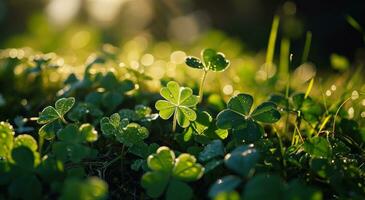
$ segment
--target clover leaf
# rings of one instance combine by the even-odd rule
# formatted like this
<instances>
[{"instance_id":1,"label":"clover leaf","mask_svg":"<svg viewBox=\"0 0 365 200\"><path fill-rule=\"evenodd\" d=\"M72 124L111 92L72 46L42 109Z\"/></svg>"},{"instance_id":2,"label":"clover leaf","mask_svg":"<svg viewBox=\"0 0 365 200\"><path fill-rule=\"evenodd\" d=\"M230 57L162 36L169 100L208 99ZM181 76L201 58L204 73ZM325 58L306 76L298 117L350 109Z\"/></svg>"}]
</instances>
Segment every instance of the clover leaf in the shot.
<instances>
[{"instance_id":1,"label":"clover leaf","mask_svg":"<svg viewBox=\"0 0 365 200\"><path fill-rule=\"evenodd\" d=\"M0 122L0 158L9 158L12 147L13 149L14 132L13 126L6 122Z\"/></svg>"},{"instance_id":2,"label":"clover leaf","mask_svg":"<svg viewBox=\"0 0 365 200\"><path fill-rule=\"evenodd\" d=\"M120 115L117 112L109 117L105 117L101 119L100 123L102 132L105 136L114 138L121 143L129 147L142 143L144 139L148 137L149 133L148 129L136 123L131 123L126 119L121 119Z\"/></svg>"},{"instance_id":3,"label":"clover leaf","mask_svg":"<svg viewBox=\"0 0 365 200\"><path fill-rule=\"evenodd\" d=\"M94 150L84 144L87 142L92 142L96 141L97 137L97 133L93 126L89 124L84 124L79 127L73 124L68 124L65 128L60 130L57 134L58 141L52 144L52 149L56 157L64 161L68 161L69 160L73 162L78 162L87 157L90 157L95 154Z\"/></svg>"},{"instance_id":4,"label":"clover leaf","mask_svg":"<svg viewBox=\"0 0 365 200\"><path fill-rule=\"evenodd\" d=\"M188 56L185 61L185 62L189 67L197 69L200 69L204 71L204 73L201 80L199 91L199 102L201 102L203 95L203 91L204 85L208 71L220 72L225 70L229 67L230 61L226 59L224 54L213 49L208 49L201 50L201 60L198 58L192 56Z\"/></svg>"},{"instance_id":5,"label":"clover leaf","mask_svg":"<svg viewBox=\"0 0 365 200\"><path fill-rule=\"evenodd\" d=\"M202 69L207 71L209 70L218 72L223 71L229 67L230 61L226 59L224 54L213 49L206 49L202 50L201 55L201 60L198 58L191 56L187 57L186 60L186 64L190 67L198 69Z\"/></svg>"},{"instance_id":6,"label":"clover leaf","mask_svg":"<svg viewBox=\"0 0 365 200\"><path fill-rule=\"evenodd\" d=\"M279 120L281 116L274 103L270 102L265 102L256 107L252 112L250 112L253 104L253 96L246 94L242 93L233 97L228 101L227 108L218 114L216 120L217 120L216 124L218 128L225 129L232 129L232 131L237 140L242 141L250 142L254 142L261 138L264 132L264 131L261 125L256 122L273 123Z\"/></svg>"},{"instance_id":7,"label":"clover leaf","mask_svg":"<svg viewBox=\"0 0 365 200\"><path fill-rule=\"evenodd\" d=\"M229 192L234 191L235 188L242 182L240 178L236 176L230 175L224 177L219 179L211 186L208 194L210 198L214 199L217 195L223 192Z\"/></svg>"},{"instance_id":8,"label":"clover leaf","mask_svg":"<svg viewBox=\"0 0 365 200\"><path fill-rule=\"evenodd\" d=\"M38 120L37 121L38 124L44 124L39 130L38 134L43 138L48 140L52 140L55 136L57 131L61 128L59 123L59 119L60 120L65 123L67 123L64 117L67 112L72 108L75 102L75 98L71 97L67 98L62 98L56 101L55 106L56 107L49 106L43 109L39 116Z\"/></svg>"},{"instance_id":9,"label":"clover leaf","mask_svg":"<svg viewBox=\"0 0 365 200\"><path fill-rule=\"evenodd\" d=\"M84 180L73 178L68 179L65 181L65 185L62 191L61 195L60 200L66 200L70 199L77 200L102 200L107 199L108 189L108 185L103 180L96 177L91 177Z\"/></svg>"},{"instance_id":10,"label":"clover leaf","mask_svg":"<svg viewBox=\"0 0 365 200\"><path fill-rule=\"evenodd\" d=\"M240 146L235 149L230 153L225 156L225 163L228 168L245 177L248 177L252 175L254 171L254 167L258 161L259 159L259 152L254 148L253 144L249 144L251 145L246 145Z\"/></svg>"},{"instance_id":11,"label":"clover leaf","mask_svg":"<svg viewBox=\"0 0 365 200\"><path fill-rule=\"evenodd\" d=\"M64 119L64 115L71 109L75 102L75 98L71 97L67 98L62 98L56 101L55 106L56 107L48 106L43 109L39 116L39 119L36 121L40 124L46 124L54 121L58 119L62 119L60 120L65 121Z\"/></svg>"},{"instance_id":12,"label":"clover leaf","mask_svg":"<svg viewBox=\"0 0 365 200\"><path fill-rule=\"evenodd\" d=\"M181 127L185 128L189 126L190 122L195 120L197 116L195 112L192 108L198 103L198 99L193 93L191 88L184 87L180 87L178 83L171 80L167 85L160 90L160 94L166 99L164 100L158 100L155 105L156 109L159 110L159 114L162 119L169 119L173 114L173 133L176 129L176 121Z\"/></svg>"},{"instance_id":13,"label":"clover leaf","mask_svg":"<svg viewBox=\"0 0 365 200\"><path fill-rule=\"evenodd\" d=\"M150 155L147 160L148 167L152 170L144 174L141 181L142 187L146 189L149 196L153 198L159 198L166 190L166 199L189 199L193 196L192 190L189 185L184 182L191 181L195 181L201 178L204 172L204 168L200 164L196 163L195 157L189 154L185 153L181 154L176 158L174 152L167 147L163 146L158 149L155 154Z\"/></svg>"}]
</instances>

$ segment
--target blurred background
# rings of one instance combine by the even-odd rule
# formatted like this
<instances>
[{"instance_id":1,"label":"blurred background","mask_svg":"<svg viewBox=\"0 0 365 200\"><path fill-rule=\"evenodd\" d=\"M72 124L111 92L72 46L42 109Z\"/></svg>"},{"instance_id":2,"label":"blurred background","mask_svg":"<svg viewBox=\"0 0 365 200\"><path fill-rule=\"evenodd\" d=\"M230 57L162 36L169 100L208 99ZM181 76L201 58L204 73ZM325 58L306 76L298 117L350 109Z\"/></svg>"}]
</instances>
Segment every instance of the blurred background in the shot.
<instances>
[{"instance_id":1,"label":"blurred background","mask_svg":"<svg viewBox=\"0 0 365 200\"><path fill-rule=\"evenodd\" d=\"M241 50L257 52L266 48L272 21L275 14L281 16L280 34L291 40L291 51L294 55L302 53L306 31L312 31L312 46L309 60L314 61L318 67L324 68L330 64L331 54L344 56L351 61L364 59L364 39L362 33L350 26L345 17L352 16L360 25L365 26L365 0L333 1L320 1L316 0L294 1L273 0L269 1L259 0L120 0L0 0L0 48L19 47L27 46L45 52L55 51L61 53L70 53L88 51L100 47L104 42L119 46L132 38L142 35L153 40L173 42L181 47L189 48L214 30L216 30L240 43Z\"/></svg>"},{"instance_id":2,"label":"blurred background","mask_svg":"<svg viewBox=\"0 0 365 200\"><path fill-rule=\"evenodd\" d=\"M223 73L210 73L207 78L205 89L209 103L222 99L226 100L235 94L242 92L253 94L259 101L265 99L274 92L285 94L290 86L290 92L306 92L310 80L315 80L311 95L327 104L329 108L336 107L351 94L356 96L365 94L364 74L365 56L365 0L330 1L308 0L304 1L270 0L94 0L0 0L0 66L6 66L0 69L0 85L9 85L9 73L14 71L14 77L20 77L11 81L24 92L25 101L30 94L39 96L39 92L32 82L38 76L43 89L60 90L57 94L62 94L63 81L68 82L76 77L81 78L90 59L98 57L104 59L105 63L91 69L92 74L113 72L120 79L130 79L136 83L136 88L142 88L146 91L157 92L168 81L172 79L197 91L202 72L185 66L185 58L189 55L198 56L203 48L213 48L224 53L232 65ZM346 106L350 116L365 119L365 99L360 98L355 102ZM0 92L0 107L6 108L4 101L13 97L14 87L4 88ZM278 35L270 48L269 41L271 30ZM273 19L277 19L277 29L273 28ZM38 64L43 60L48 60L45 66ZM29 80L31 84L23 84L22 80ZM225 104L219 101L222 110ZM18 65L16 60L22 61Z\"/></svg>"}]
</instances>

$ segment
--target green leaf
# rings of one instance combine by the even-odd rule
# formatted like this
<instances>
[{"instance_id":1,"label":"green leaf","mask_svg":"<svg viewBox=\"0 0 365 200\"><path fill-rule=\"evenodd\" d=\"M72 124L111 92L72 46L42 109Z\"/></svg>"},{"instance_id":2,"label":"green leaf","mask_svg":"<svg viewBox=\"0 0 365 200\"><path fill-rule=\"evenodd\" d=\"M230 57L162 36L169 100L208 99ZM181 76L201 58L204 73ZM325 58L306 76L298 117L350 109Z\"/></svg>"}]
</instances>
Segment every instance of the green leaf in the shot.
<instances>
[{"instance_id":1,"label":"green leaf","mask_svg":"<svg viewBox=\"0 0 365 200\"><path fill-rule=\"evenodd\" d=\"M252 112L251 117L256 120L261 122L268 123L273 123L278 121L281 117L280 113L277 111L276 106L274 103L270 102L265 102L260 105L256 107L256 109Z\"/></svg>"},{"instance_id":2,"label":"green leaf","mask_svg":"<svg viewBox=\"0 0 365 200\"><path fill-rule=\"evenodd\" d=\"M58 113L55 108L51 107L53 106L49 106L45 108L44 108L41 113L40 112L39 119L38 118L37 123L42 124L50 123L51 122L55 121L55 120L60 118L59 114Z\"/></svg>"},{"instance_id":3,"label":"green leaf","mask_svg":"<svg viewBox=\"0 0 365 200\"><path fill-rule=\"evenodd\" d=\"M119 130L116 135L116 139L120 142L130 147L137 144L141 143L145 139L148 137L149 133L148 129L145 128L136 123L130 123L124 128Z\"/></svg>"},{"instance_id":4,"label":"green leaf","mask_svg":"<svg viewBox=\"0 0 365 200\"><path fill-rule=\"evenodd\" d=\"M52 122L48 123L44 125L39 129L38 134L43 138L47 140L51 140L55 137L57 132L61 127L57 120Z\"/></svg>"},{"instance_id":5,"label":"green leaf","mask_svg":"<svg viewBox=\"0 0 365 200\"><path fill-rule=\"evenodd\" d=\"M90 177L85 180L78 179L76 178L66 179L62 192L60 199L61 200L67 200L71 199L76 200L103 200L107 199L108 189L108 185L102 180L96 177Z\"/></svg>"},{"instance_id":6,"label":"green leaf","mask_svg":"<svg viewBox=\"0 0 365 200\"><path fill-rule=\"evenodd\" d=\"M240 198L239 194L237 193L239 192L233 191L229 192L222 192L218 194L217 195L214 199L215 200L239 200Z\"/></svg>"},{"instance_id":7,"label":"green leaf","mask_svg":"<svg viewBox=\"0 0 365 200\"><path fill-rule=\"evenodd\" d=\"M221 129L231 129L235 127L243 127L247 126L247 122L245 116L242 115L229 109L226 109L222 111L217 115L216 123L217 127Z\"/></svg>"},{"instance_id":8,"label":"green leaf","mask_svg":"<svg viewBox=\"0 0 365 200\"><path fill-rule=\"evenodd\" d=\"M264 130L262 126L256 122L252 120L248 120L247 122L247 126L244 128L233 129L232 133L235 139L239 141L237 142L251 143L255 142L262 138L264 134Z\"/></svg>"},{"instance_id":9,"label":"green leaf","mask_svg":"<svg viewBox=\"0 0 365 200\"><path fill-rule=\"evenodd\" d=\"M0 122L0 158L8 158L10 155L11 150L13 147L14 131L13 127L8 123L6 122Z\"/></svg>"},{"instance_id":10,"label":"green leaf","mask_svg":"<svg viewBox=\"0 0 365 200\"><path fill-rule=\"evenodd\" d=\"M227 105L227 109L224 110L219 113L217 117L217 127L223 129L239 128L243 128L247 126L246 119L248 118L253 102L253 98L251 95L245 94L238 94L230 99Z\"/></svg>"},{"instance_id":11,"label":"green leaf","mask_svg":"<svg viewBox=\"0 0 365 200\"><path fill-rule=\"evenodd\" d=\"M60 116L64 116L73 106L75 102L75 98L71 97L67 98L62 98L56 101L55 106L56 109Z\"/></svg>"},{"instance_id":12,"label":"green leaf","mask_svg":"<svg viewBox=\"0 0 365 200\"><path fill-rule=\"evenodd\" d=\"M167 189L166 194L166 200L188 200L192 199L193 195L193 191L189 185L181 181L175 180L171 180Z\"/></svg>"},{"instance_id":13,"label":"green leaf","mask_svg":"<svg viewBox=\"0 0 365 200\"><path fill-rule=\"evenodd\" d=\"M196 132L196 133L201 134L203 134L204 131L208 129L213 119L209 113L205 111L201 112L202 111L198 111L196 120L192 123L192 126Z\"/></svg>"},{"instance_id":14,"label":"green leaf","mask_svg":"<svg viewBox=\"0 0 365 200\"><path fill-rule=\"evenodd\" d=\"M31 151L36 152L38 148L38 146L37 142L31 135L23 134L24 135L19 135L15 138L14 143L14 148L22 146L27 147L31 150Z\"/></svg>"},{"instance_id":15,"label":"green leaf","mask_svg":"<svg viewBox=\"0 0 365 200\"><path fill-rule=\"evenodd\" d=\"M219 52L214 51L216 50L210 49L204 49L201 54L202 54L203 61L206 69L208 69L212 71L223 71L228 68L228 67L230 63L228 59L227 61L223 53Z\"/></svg>"},{"instance_id":16,"label":"green leaf","mask_svg":"<svg viewBox=\"0 0 365 200\"><path fill-rule=\"evenodd\" d=\"M166 188L169 182L169 174L167 174L161 171L152 171L154 172L149 172L145 173L142 177L141 184L141 186L147 190L147 193L150 197L155 198L156 198L162 195Z\"/></svg>"},{"instance_id":17,"label":"green leaf","mask_svg":"<svg viewBox=\"0 0 365 200\"><path fill-rule=\"evenodd\" d=\"M311 139L306 141L305 140L304 147L305 152L309 153L312 157L323 158L328 158L330 157L332 153L332 149L330 144L325 138L321 137L315 137Z\"/></svg>"},{"instance_id":18,"label":"green leaf","mask_svg":"<svg viewBox=\"0 0 365 200\"><path fill-rule=\"evenodd\" d=\"M193 156L189 154L183 153L176 159L176 162L172 172L174 177L180 180L187 181L194 181L200 179L204 173L204 168L198 163L196 163L196 158Z\"/></svg>"},{"instance_id":19,"label":"green leaf","mask_svg":"<svg viewBox=\"0 0 365 200\"><path fill-rule=\"evenodd\" d=\"M238 147L235 149L230 153L225 156L225 163L228 168L245 177L248 177L252 175L254 171L254 168L259 159L259 154L257 150L253 147L253 143L249 145L245 145Z\"/></svg>"},{"instance_id":20,"label":"green leaf","mask_svg":"<svg viewBox=\"0 0 365 200\"><path fill-rule=\"evenodd\" d=\"M253 97L250 95L241 93L235 96L230 99L227 105L227 108L241 114L245 116L248 116L252 106L253 102Z\"/></svg>"},{"instance_id":21,"label":"green leaf","mask_svg":"<svg viewBox=\"0 0 365 200\"><path fill-rule=\"evenodd\" d=\"M25 175L17 177L14 181L10 184L8 189L10 194L13 198L11 199L20 199L35 200L42 199L42 186L40 182L35 175L31 174L32 175Z\"/></svg>"},{"instance_id":22,"label":"green leaf","mask_svg":"<svg viewBox=\"0 0 365 200\"><path fill-rule=\"evenodd\" d=\"M194 95L191 89L186 87L180 87L178 83L171 80L167 85L167 87L163 87L160 92L161 96L165 98L165 100L158 100L155 105L156 109L159 110L159 114L162 119L169 119L172 115L176 115L177 122L180 126L185 128L189 126L190 122L196 120L196 112L192 109L198 102L198 97Z\"/></svg>"},{"instance_id":23,"label":"green leaf","mask_svg":"<svg viewBox=\"0 0 365 200\"><path fill-rule=\"evenodd\" d=\"M234 191L235 188L241 183L241 179L240 178L235 176L229 175L217 180L210 188L208 194L211 199L215 198L216 196L222 192L229 192Z\"/></svg>"},{"instance_id":24,"label":"green leaf","mask_svg":"<svg viewBox=\"0 0 365 200\"><path fill-rule=\"evenodd\" d=\"M161 197L167 186L168 187L167 191L166 198L171 199L190 197L190 193L192 193L188 185L180 181L193 181L198 179L202 176L204 172L204 168L200 164L196 163L195 157L191 155L186 153L181 154L176 160L174 152L167 147L163 146L163 147L158 148L156 153L151 155L147 158L147 162L148 166L152 171L145 173L142 178L141 183L142 187L146 189L149 196L153 198ZM180 193L181 191L184 195L184 197L177 197L175 193Z\"/></svg>"},{"instance_id":25,"label":"green leaf","mask_svg":"<svg viewBox=\"0 0 365 200\"><path fill-rule=\"evenodd\" d=\"M199 155L199 160L203 161L204 162L216 157L223 156L224 156L224 146L221 140L214 140L209 144L204 148L204 149Z\"/></svg>"},{"instance_id":26,"label":"green leaf","mask_svg":"<svg viewBox=\"0 0 365 200\"><path fill-rule=\"evenodd\" d=\"M117 113L110 115L110 118L106 117L102 118L100 122L102 133L107 136L112 136L117 134L118 129L121 125L121 119L119 114Z\"/></svg>"},{"instance_id":27,"label":"green leaf","mask_svg":"<svg viewBox=\"0 0 365 200\"><path fill-rule=\"evenodd\" d=\"M198 69L204 69L204 67L200 59L197 58L192 56L190 56L186 58L185 63L190 67Z\"/></svg>"},{"instance_id":28,"label":"green leaf","mask_svg":"<svg viewBox=\"0 0 365 200\"><path fill-rule=\"evenodd\" d=\"M129 147L142 143L144 139L148 137L149 133L148 129L136 123L130 123L129 124L128 119L121 119L119 114L115 112L110 118L104 117L106 118L101 119L100 123L103 134L109 137L113 136L118 141L128 146Z\"/></svg>"},{"instance_id":29,"label":"green leaf","mask_svg":"<svg viewBox=\"0 0 365 200\"><path fill-rule=\"evenodd\" d=\"M285 193L285 200L321 200L323 199L321 191L315 189L306 185L307 184L302 183L298 180L294 180L289 183L287 191Z\"/></svg>"},{"instance_id":30,"label":"green leaf","mask_svg":"<svg viewBox=\"0 0 365 200\"><path fill-rule=\"evenodd\" d=\"M163 146L163 147L158 148L156 153L149 156L147 160L148 167L152 170L157 171L161 171L170 172L172 169L174 165L175 161L175 155L173 151L172 151L167 147Z\"/></svg>"},{"instance_id":31,"label":"green leaf","mask_svg":"<svg viewBox=\"0 0 365 200\"><path fill-rule=\"evenodd\" d=\"M11 154L12 156L12 158L17 166L24 169L30 170L34 168L35 162L35 158L33 153L32 150L25 146L20 146L13 149Z\"/></svg>"},{"instance_id":32,"label":"green leaf","mask_svg":"<svg viewBox=\"0 0 365 200\"><path fill-rule=\"evenodd\" d=\"M94 127L90 124L86 123L88 124L82 124L79 129L80 132L85 141L89 142L93 142L97 140L98 136L98 134Z\"/></svg>"},{"instance_id":33,"label":"green leaf","mask_svg":"<svg viewBox=\"0 0 365 200\"><path fill-rule=\"evenodd\" d=\"M67 98L62 98L56 101L55 106L55 108L51 106L49 106L43 109L38 118L37 123L42 124L46 124L54 121L58 119L63 119L64 115L71 109L75 102L75 98L71 97Z\"/></svg>"},{"instance_id":34,"label":"green leaf","mask_svg":"<svg viewBox=\"0 0 365 200\"><path fill-rule=\"evenodd\" d=\"M271 200L281 200L284 198L285 192L285 187L283 182L281 178L275 175L268 175L260 174L262 175L257 175L252 178L245 186L243 197L243 199L248 200L270 199Z\"/></svg>"}]
</instances>

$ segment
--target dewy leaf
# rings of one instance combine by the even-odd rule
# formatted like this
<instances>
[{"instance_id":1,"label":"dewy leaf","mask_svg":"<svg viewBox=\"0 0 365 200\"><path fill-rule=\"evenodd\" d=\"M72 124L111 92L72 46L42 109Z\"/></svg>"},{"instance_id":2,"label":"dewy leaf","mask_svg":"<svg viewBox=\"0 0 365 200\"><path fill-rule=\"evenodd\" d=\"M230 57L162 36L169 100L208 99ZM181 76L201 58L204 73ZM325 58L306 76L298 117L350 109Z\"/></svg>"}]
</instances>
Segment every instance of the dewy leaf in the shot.
<instances>
[{"instance_id":1,"label":"dewy leaf","mask_svg":"<svg viewBox=\"0 0 365 200\"><path fill-rule=\"evenodd\" d=\"M158 100L155 105L156 109L159 110L159 114L162 119L169 119L172 115L176 115L177 122L181 127L185 127L189 126L190 122L196 120L196 112L192 109L198 102L198 98L193 93L191 89L186 87L180 87L179 84L171 80L167 85L167 87L163 87L160 92L161 96L165 97L165 100Z\"/></svg>"},{"instance_id":2,"label":"dewy leaf","mask_svg":"<svg viewBox=\"0 0 365 200\"><path fill-rule=\"evenodd\" d=\"M55 108L51 106L49 106L43 109L39 116L39 118L37 121L37 123L42 124L46 124L54 121L58 119L62 119L63 120L64 115L71 109L75 102L75 98L71 97L67 98L62 98L56 101L55 106Z\"/></svg>"},{"instance_id":3,"label":"dewy leaf","mask_svg":"<svg viewBox=\"0 0 365 200\"><path fill-rule=\"evenodd\" d=\"M247 94L242 93L235 96L230 99L227 105L227 108L234 111L239 113L245 116L248 116L252 106L253 102L253 98L252 96Z\"/></svg>"},{"instance_id":4,"label":"dewy leaf","mask_svg":"<svg viewBox=\"0 0 365 200\"><path fill-rule=\"evenodd\" d=\"M259 154L257 150L253 147L253 143L249 145L245 145L238 147L235 149L230 153L225 156L225 163L228 168L245 177L252 175L255 166L259 159Z\"/></svg>"},{"instance_id":5,"label":"dewy leaf","mask_svg":"<svg viewBox=\"0 0 365 200\"><path fill-rule=\"evenodd\" d=\"M198 163L196 163L196 158L193 156L189 154L183 153L176 159L176 163L173 169L173 175L174 177L180 179L178 180L190 181L194 181L200 179L204 173L204 168Z\"/></svg>"},{"instance_id":6,"label":"dewy leaf","mask_svg":"<svg viewBox=\"0 0 365 200\"><path fill-rule=\"evenodd\" d=\"M232 133L235 138L240 142L250 143L255 142L261 138L264 134L264 130L262 126L256 122L250 119L250 120L247 121L247 126L243 128L240 127L236 129L233 129Z\"/></svg>"},{"instance_id":7,"label":"dewy leaf","mask_svg":"<svg viewBox=\"0 0 365 200\"><path fill-rule=\"evenodd\" d=\"M198 134L202 134L204 131L208 129L213 119L209 113L205 111L201 112L202 111L198 111L197 114L196 120L192 123L192 125L194 129Z\"/></svg>"},{"instance_id":8,"label":"dewy leaf","mask_svg":"<svg viewBox=\"0 0 365 200\"><path fill-rule=\"evenodd\" d=\"M245 127L247 123L245 117L240 114L229 109L226 109L222 111L217 115L216 124L216 126L221 129L230 129L236 127Z\"/></svg>"},{"instance_id":9,"label":"dewy leaf","mask_svg":"<svg viewBox=\"0 0 365 200\"><path fill-rule=\"evenodd\" d=\"M315 137L311 139L304 142L304 150L308 153L313 157L324 158L328 158L331 156L332 150L331 145L325 138L321 137Z\"/></svg>"},{"instance_id":10,"label":"dewy leaf","mask_svg":"<svg viewBox=\"0 0 365 200\"><path fill-rule=\"evenodd\" d=\"M10 124L6 122L0 122L0 158L6 158L10 156L10 152L13 147L14 131L13 127Z\"/></svg>"},{"instance_id":11,"label":"dewy leaf","mask_svg":"<svg viewBox=\"0 0 365 200\"><path fill-rule=\"evenodd\" d=\"M277 112L276 106L274 103L270 102L265 102L258 106L257 106L255 110L251 113L251 117L256 120L260 122L268 123L272 123L276 122L280 119L281 115L280 114L278 110Z\"/></svg>"},{"instance_id":12,"label":"dewy leaf","mask_svg":"<svg viewBox=\"0 0 365 200\"><path fill-rule=\"evenodd\" d=\"M110 115L110 118L106 117L102 118L100 122L102 133L107 136L117 135L116 134L117 132L119 127L121 126L121 119L119 114L117 113Z\"/></svg>"},{"instance_id":13,"label":"dewy leaf","mask_svg":"<svg viewBox=\"0 0 365 200\"><path fill-rule=\"evenodd\" d=\"M192 56L190 56L186 58L185 63L190 67L198 69L203 69L204 67L200 59L197 58Z\"/></svg>"},{"instance_id":14,"label":"dewy leaf","mask_svg":"<svg viewBox=\"0 0 365 200\"><path fill-rule=\"evenodd\" d=\"M119 130L116 135L116 139L120 142L130 147L134 145L142 143L142 141L148 137L149 133L148 129L136 123L131 123L126 126L126 127Z\"/></svg>"},{"instance_id":15,"label":"dewy leaf","mask_svg":"<svg viewBox=\"0 0 365 200\"><path fill-rule=\"evenodd\" d=\"M55 106L56 109L58 113L62 116L64 116L73 106L75 102L75 98L74 97L71 97L67 98L62 98L56 101Z\"/></svg>"},{"instance_id":16,"label":"dewy leaf","mask_svg":"<svg viewBox=\"0 0 365 200\"><path fill-rule=\"evenodd\" d=\"M251 95L245 94L238 94L230 99L227 105L227 109L224 110L219 113L217 117L217 127L223 129L228 129L235 128L237 129L246 127L247 122L246 121L253 103L253 98Z\"/></svg>"},{"instance_id":17,"label":"dewy leaf","mask_svg":"<svg viewBox=\"0 0 365 200\"><path fill-rule=\"evenodd\" d=\"M39 119L38 118L37 123L42 124L50 123L51 122L55 121L55 120L60 118L60 116L56 110L56 109L51 106L47 106L49 107L44 108L41 113L40 112Z\"/></svg>"},{"instance_id":18,"label":"dewy leaf","mask_svg":"<svg viewBox=\"0 0 365 200\"><path fill-rule=\"evenodd\" d=\"M210 188L208 196L213 199L214 198L220 193L223 192L230 192L234 190L241 182L241 180L240 178L235 176L229 175L217 180Z\"/></svg>"},{"instance_id":19,"label":"dewy leaf","mask_svg":"<svg viewBox=\"0 0 365 200\"><path fill-rule=\"evenodd\" d=\"M164 171L169 172L173 168L175 161L175 156L174 152L167 147L164 146L159 148L158 149L155 154L150 155L147 159L147 162L148 166L151 170L158 171Z\"/></svg>"},{"instance_id":20,"label":"dewy leaf","mask_svg":"<svg viewBox=\"0 0 365 200\"><path fill-rule=\"evenodd\" d=\"M15 138L14 143L14 148L18 147L23 146L27 147L34 152L36 152L38 148L38 146L37 142L31 135L23 134L24 135L19 135Z\"/></svg>"},{"instance_id":21,"label":"dewy leaf","mask_svg":"<svg viewBox=\"0 0 365 200\"><path fill-rule=\"evenodd\" d=\"M216 157L225 155L224 154L224 146L221 140L214 140L204 148L203 151L201 151L199 155L199 159L204 162Z\"/></svg>"},{"instance_id":22,"label":"dewy leaf","mask_svg":"<svg viewBox=\"0 0 365 200\"><path fill-rule=\"evenodd\" d=\"M202 51L202 57L206 68L212 71L224 71L229 66L230 62L225 58L224 54L220 52L216 52L215 50L211 49L206 49Z\"/></svg>"}]
</instances>

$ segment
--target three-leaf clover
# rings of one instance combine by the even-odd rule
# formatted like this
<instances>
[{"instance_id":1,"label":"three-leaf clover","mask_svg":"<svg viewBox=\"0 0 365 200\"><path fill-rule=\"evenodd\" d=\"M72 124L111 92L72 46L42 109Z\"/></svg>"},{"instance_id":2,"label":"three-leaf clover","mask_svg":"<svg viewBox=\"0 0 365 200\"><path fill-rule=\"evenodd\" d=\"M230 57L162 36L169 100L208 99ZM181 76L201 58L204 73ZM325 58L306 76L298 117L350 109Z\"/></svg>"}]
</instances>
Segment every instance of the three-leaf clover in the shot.
<instances>
[{"instance_id":1,"label":"three-leaf clover","mask_svg":"<svg viewBox=\"0 0 365 200\"><path fill-rule=\"evenodd\" d=\"M60 120L65 123L67 123L64 117L67 112L72 108L75 102L75 98L71 97L67 98L62 98L56 101L55 106L56 107L48 106L42 110L37 121L38 124L45 124L40 128L39 133L39 135L44 138L49 140L53 139L58 126L58 122L56 121Z\"/></svg>"},{"instance_id":2,"label":"three-leaf clover","mask_svg":"<svg viewBox=\"0 0 365 200\"><path fill-rule=\"evenodd\" d=\"M178 83L171 80L167 85L167 87L163 87L160 91L160 93L166 100L158 100L155 105L156 109L159 110L159 114L162 119L169 119L173 114L173 133L176 129L176 121L181 127L185 128L189 126L190 122L195 120L197 116L195 112L192 108L198 103L198 99L193 93L192 89L187 87L180 87Z\"/></svg>"},{"instance_id":3,"label":"three-leaf clover","mask_svg":"<svg viewBox=\"0 0 365 200\"><path fill-rule=\"evenodd\" d=\"M52 149L56 157L64 161L68 161L69 160L73 162L78 162L87 157L91 156L95 153L94 150L83 144L89 142L95 142L97 139L97 132L92 125L88 124L83 124L79 127L73 124L68 124L64 129L60 130L57 134L59 140L52 144Z\"/></svg>"},{"instance_id":4,"label":"three-leaf clover","mask_svg":"<svg viewBox=\"0 0 365 200\"><path fill-rule=\"evenodd\" d=\"M156 153L149 156L147 160L148 167L152 170L144 174L141 181L142 187L146 189L149 196L153 198L159 198L166 190L166 199L170 200L174 199L191 199L193 194L192 190L189 185L184 182L195 181L201 178L204 172L204 168L200 164L196 163L196 158L190 154L184 153L180 154L176 159L174 152L167 147L163 146L158 149Z\"/></svg>"},{"instance_id":5,"label":"three-leaf clover","mask_svg":"<svg viewBox=\"0 0 365 200\"><path fill-rule=\"evenodd\" d=\"M124 118L125 119L121 119L120 115L117 113L114 114L110 116L110 118L106 117L102 118L100 122L102 132L105 136L110 137L115 137L116 140L125 145L129 147L139 144L143 143L143 140L147 138L149 134L149 133L148 129L136 123L129 123L128 119Z\"/></svg>"},{"instance_id":6,"label":"three-leaf clover","mask_svg":"<svg viewBox=\"0 0 365 200\"><path fill-rule=\"evenodd\" d=\"M216 124L218 128L225 129L232 129L233 134L237 139L241 141L243 140L247 142L254 142L261 138L264 132L263 127L256 122L273 123L279 120L281 116L279 112L276 108L276 104L269 102L265 102L256 107L251 113L250 113L253 102L253 97L250 95L241 93L235 96L230 99L227 105L227 109L220 112L217 116L217 120Z\"/></svg>"},{"instance_id":7,"label":"three-leaf clover","mask_svg":"<svg viewBox=\"0 0 365 200\"><path fill-rule=\"evenodd\" d=\"M198 58L192 56L188 56L186 59L185 63L190 67L203 70L204 72L203 76L201 80L199 92L199 102L202 100L204 83L208 72L209 71L219 72L223 71L227 69L230 63L230 61L226 59L224 54L213 49L206 49L202 50L201 55L201 60Z\"/></svg>"}]
</instances>

